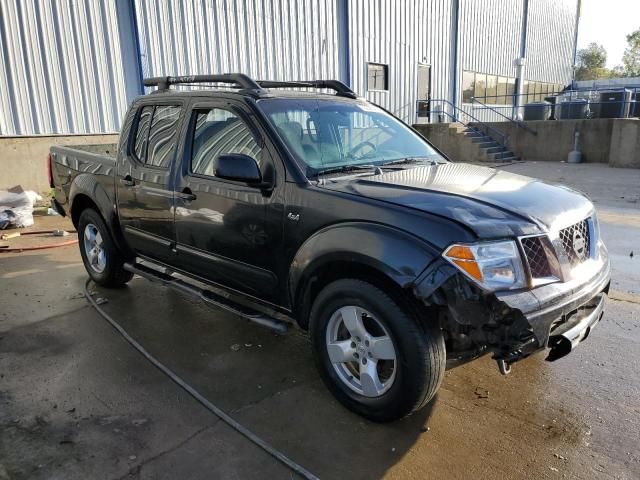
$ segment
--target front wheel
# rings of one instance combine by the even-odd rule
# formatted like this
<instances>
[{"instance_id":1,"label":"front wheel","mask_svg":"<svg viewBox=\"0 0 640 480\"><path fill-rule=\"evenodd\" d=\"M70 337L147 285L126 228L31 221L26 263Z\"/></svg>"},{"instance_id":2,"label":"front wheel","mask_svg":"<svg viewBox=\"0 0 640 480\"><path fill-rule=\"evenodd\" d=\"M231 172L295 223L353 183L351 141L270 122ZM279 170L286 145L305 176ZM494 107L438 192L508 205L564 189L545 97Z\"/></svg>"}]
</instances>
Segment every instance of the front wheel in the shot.
<instances>
[{"instance_id":1,"label":"front wheel","mask_svg":"<svg viewBox=\"0 0 640 480\"><path fill-rule=\"evenodd\" d=\"M311 311L310 326L316 364L325 383L340 402L353 411L374 421L384 422L399 419L423 407L435 396L444 375L446 359L444 340L440 330L416 319L383 291L366 282L353 279L343 279L329 284L318 294Z\"/></svg>"},{"instance_id":2,"label":"front wheel","mask_svg":"<svg viewBox=\"0 0 640 480\"><path fill-rule=\"evenodd\" d=\"M119 287L131 280L133 274L123 269L124 260L114 243L104 221L98 212L92 209L85 209L80 215L77 228L81 255L87 272L94 282L100 285L108 287Z\"/></svg>"}]
</instances>

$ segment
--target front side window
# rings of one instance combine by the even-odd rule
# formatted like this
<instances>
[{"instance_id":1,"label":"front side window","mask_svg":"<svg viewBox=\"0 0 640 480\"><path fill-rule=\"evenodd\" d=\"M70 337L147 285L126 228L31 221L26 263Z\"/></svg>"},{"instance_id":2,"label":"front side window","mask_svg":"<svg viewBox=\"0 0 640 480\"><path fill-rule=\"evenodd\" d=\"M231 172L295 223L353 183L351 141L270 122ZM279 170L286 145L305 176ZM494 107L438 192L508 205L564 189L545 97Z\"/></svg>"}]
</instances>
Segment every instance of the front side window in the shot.
<instances>
[{"instance_id":1,"label":"front side window","mask_svg":"<svg viewBox=\"0 0 640 480\"><path fill-rule=\"evenodd\" d=\"M327 99L266 99L258 101L258 106L264 112L292 153L307 169L309 175L314 175L323 169L339 167L363 165L383 165L387 163L410 160L415 161L435 160L443 161L442 157L420 136L394 117L372 104L365 101L346 101L329 98Z\"/></svg>"},{"instance_id":2,"label":"front side window","mask_svg":"<svg viewBox=\"0 0 640 480\"><path fill-rule=\"evenodd\" d=\"M193 131L192 146L191 169L192 173L211 176L215 176L214 167L215 161L220 155L236 153L247 155L253 158L260 164L261 156L261 150L252 133L248 127L238 115L230 110L217 108L196 110L195 125Z\"/></svg>"}]
</instances>

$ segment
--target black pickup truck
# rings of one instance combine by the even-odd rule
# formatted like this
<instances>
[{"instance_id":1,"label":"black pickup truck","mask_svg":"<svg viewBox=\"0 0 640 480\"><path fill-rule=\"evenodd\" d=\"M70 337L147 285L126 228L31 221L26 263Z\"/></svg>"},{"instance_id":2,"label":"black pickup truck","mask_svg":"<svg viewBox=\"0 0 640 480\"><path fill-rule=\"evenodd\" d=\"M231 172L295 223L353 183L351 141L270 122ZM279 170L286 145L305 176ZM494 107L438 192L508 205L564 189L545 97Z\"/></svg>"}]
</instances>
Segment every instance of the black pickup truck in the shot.
<instances>
[{"instance_id":1,"label":"black pickup truck","mask_svg":"<svg viewBox=\"0 0 640 480\"><path fill-rule=\"evenodd\" d=\"M610 281L610 267L593 204L580 193L534 179L477 165L449 162L429 142L385 110L361 98L339 81L259 82L241 74L150 78L144 83L158 89L131 102L117 146L51 147L50 162L56 209L74 220L87 273L98 285L120 287L137 274L157 280L278 330L288 318L310 332L313 353L321 376L338 400L354 411L376 421L391 421L421 408L437 394L445 369L491 353L504 375L513 363L545 348L551 361L568 354L601 319ZM187 91L184 84L200 86Z\"/></svg>"}]
</instances>

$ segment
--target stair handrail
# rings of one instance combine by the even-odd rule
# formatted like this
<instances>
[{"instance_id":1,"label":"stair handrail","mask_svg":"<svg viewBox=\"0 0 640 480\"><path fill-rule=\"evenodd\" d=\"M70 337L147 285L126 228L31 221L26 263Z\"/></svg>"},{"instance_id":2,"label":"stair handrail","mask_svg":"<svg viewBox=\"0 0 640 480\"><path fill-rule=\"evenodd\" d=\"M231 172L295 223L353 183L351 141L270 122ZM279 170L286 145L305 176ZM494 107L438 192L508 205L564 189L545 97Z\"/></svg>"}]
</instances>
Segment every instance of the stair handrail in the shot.
<instances>
[{"instance_id":1,"label":"stair handrail","mask_svg":"<svg viewBox=\"0 0 640 480\"><path fill-rule=\"evenodd\" d=\"M483 126L487 130L495 133L502 138L501 145L507 148L507 141L509 136L503 132L489 125L485 122L479 119L465 110L455 105L451 102L445 99L432 99L431 102L440 102L449 106L453 109L454 112L461 112L473 120L473 123L477 123ZM455 115L453 115L443 109L444 110L436 111L432 110L431 113L443 113L453 119L454 122L460 123L466 127L471 122L464 122Z\"/></svg>"},{"instance_id":2,"label":"stair handrail","mask_svg":"<svg viewBox=\"0 0 640 480\"><path fill-rule=\"evenodd\" d=\"M495 113L501 117L507 119L509 122L514 123L519 127L532 134L537 136L537 131L532 129L522 122L514 119L502 113L496 109L480 101L475 97L471 97L472 103L477 103L483 107Z\"/></svg>"}]
</instances>

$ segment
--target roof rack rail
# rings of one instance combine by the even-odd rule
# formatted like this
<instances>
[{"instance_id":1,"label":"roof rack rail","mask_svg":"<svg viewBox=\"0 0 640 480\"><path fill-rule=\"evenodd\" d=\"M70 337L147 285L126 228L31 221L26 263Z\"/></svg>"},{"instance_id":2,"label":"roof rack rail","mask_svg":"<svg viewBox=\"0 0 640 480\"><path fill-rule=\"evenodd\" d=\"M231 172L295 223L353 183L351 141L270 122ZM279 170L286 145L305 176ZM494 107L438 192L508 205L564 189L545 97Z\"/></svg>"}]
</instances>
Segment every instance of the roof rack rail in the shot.
<instances>
[{"instance_id":1,"label":"roof rack rail","mask_svg":"<svg viewBox=\"0 0 640 480\"><path fill-rule=\"evenodd\" d=\"M241 89L256 90L261 90L261 86L245 74L234 73L232 74L208 75L176 76L155 77L144 79L144 86L157 86L159 91L169 89L170 85L179 84L208 83L225 83L238 85Z\"/></svg>"},{"instance_id":2,"label":"roof rack rail","mask_svg":"<svg viewBox=\"0 0 640 480\"><path fill-rule=\"evenodd\" d=\"M265 93L263 89L268 88L306 88L329 89L334 90L338 96L342 96L350 98L357 98L356 93L352 89L342 82L337 80L282 81L264 80L254 80L250 77L244 74L238 73L227 73L229 74L211 75L171 76L145 78L143 84L148 87L157 86L157 92L169 90L170 85L176 85L181 84L186 85L198 83L225 83L238 86L242 89L251 91L259 95Z\"/></svg>"},{"instance_id":3,"label":"roof rack rail","mask_svg":"<svg viewBox=\"0 0 640 480\"><path fill-rule=\"evenodd\" d=\"M343 96L351 98L357 98L356 94L352 89L342 82L337 80L320 80L298 81L282 81L258 80L257 82L261 88L293 88L291 87L307 88L330 89L336 91L337 96Z\"/></svg>"}]
</instances>

